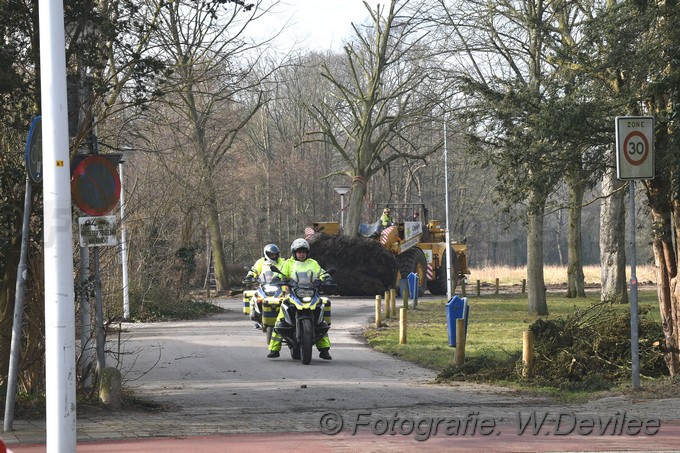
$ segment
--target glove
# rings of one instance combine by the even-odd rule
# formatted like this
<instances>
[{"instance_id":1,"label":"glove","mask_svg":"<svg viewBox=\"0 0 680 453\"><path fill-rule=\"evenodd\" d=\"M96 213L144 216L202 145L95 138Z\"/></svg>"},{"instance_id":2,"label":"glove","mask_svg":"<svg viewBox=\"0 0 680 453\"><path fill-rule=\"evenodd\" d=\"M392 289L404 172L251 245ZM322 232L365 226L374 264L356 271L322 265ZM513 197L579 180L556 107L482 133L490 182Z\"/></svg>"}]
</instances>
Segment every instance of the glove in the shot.
<instances>
[{"instance_id":1,"label":"glove","mask_svg":"<svg viewBox=\"0 0 680 453\"><path fill-rule=\"evenodd\" d=\"M324 285L329 286L334 286L335 284L335 283L333 279L330 277L323 281Z\"/></svg>"},{"instance_id":2,"label":"glove","mask_svg":"<svg viewBox=\"0 0 680 453\"><path fill-rule=\"evenodd\" d=\"M279 276L275 276L273 277L272 278L271 283L280 283L282 281L280 277Z\"/></svg>"},{"instance_id":3,"label":"glove","mask_svg":"<svg viewBox=\"0 0 680 453\"><path fill-rule=\"evenodd\" d=\"M319 279L315 279L317 280L314 280L313 285L314 287L318 287L322 285L323 282Z\"/></svg>"},{"instance_id":4,"label":"glove","mask_svg":"<svg viewBox=\"0 0 680 453\"><path fill-rule=\"evenodd\" d=\"M252 275L248 275L243 279L243 283L252 283L254 281L254 277Z\"/></svg>"}]
</instances>

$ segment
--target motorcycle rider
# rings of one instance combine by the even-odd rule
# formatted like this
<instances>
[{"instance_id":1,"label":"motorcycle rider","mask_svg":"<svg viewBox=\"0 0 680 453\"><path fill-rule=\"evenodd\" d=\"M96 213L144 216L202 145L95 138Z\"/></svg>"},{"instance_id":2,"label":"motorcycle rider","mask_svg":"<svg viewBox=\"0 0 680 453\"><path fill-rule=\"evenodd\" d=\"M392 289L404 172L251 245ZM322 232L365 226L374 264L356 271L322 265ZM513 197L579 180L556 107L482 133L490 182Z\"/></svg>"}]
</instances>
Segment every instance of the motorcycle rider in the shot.
<instances>
[{"instance_id":1,"label":"motorcycle rider","mask_svg":"<svg viewBox=\"0 0 680 453\"><path fill-rule=\"evenodd\" d=\"M281 267L278 266L284 278L289 279L298 272L312 272L314 279L319 279L323 281L330 282L330 276L321 267L316 260L309 258L310 245L305 239L299 238L293 241L291 245L291 257L283 263ZM270 341L268 358L276 358L280 356L282 337L274 330ZM316 346L319 351L319 357L325 360L333 359L329 353L330 345L330 341L327 334L317 342ZM285 322L283 309L281 309L276 321L277 326Z\"/></svg>"},{"instance_id":2,"label":"motorcycle rider","mask_svg":"<svg viewBox=\"0 0 680 453\"><path fill-rule=\"evenodd\" d=\"M281 257L279 247L275 244L272 243L265 246L263 252L263 256L256 261L247 274L243 281L249 283L257 279L261 273L269 271L272 264L279 268L283 265L285 259ZM255 314L254 306L254 298L250 298L250 315L252 320Z\"/></svg>"}]
</instances>

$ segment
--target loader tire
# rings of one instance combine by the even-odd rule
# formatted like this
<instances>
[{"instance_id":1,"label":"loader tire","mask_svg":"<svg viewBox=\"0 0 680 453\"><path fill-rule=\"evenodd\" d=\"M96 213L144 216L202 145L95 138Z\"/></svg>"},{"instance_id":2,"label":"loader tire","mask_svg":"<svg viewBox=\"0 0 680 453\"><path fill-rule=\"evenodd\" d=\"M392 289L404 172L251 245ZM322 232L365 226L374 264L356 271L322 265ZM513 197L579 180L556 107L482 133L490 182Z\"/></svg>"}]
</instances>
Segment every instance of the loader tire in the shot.
<instances>
[{"instance_id":1,"label":"loader tire","mask_svg":"<svg viewBox=\"0 0 680 453\"><path fill-rule=\"evenodd\" d=\"M418 296L423 296L425 292L427 284L427 261L422 250L416 247L415 247L397 256L397 265L399 270L399 274L398 278L406 278L411 273L415 273L418 277L419 282L418 291ZM398 284L397 286L397 290L400 296L401 296Z\"/></svg>"}]
</instances>

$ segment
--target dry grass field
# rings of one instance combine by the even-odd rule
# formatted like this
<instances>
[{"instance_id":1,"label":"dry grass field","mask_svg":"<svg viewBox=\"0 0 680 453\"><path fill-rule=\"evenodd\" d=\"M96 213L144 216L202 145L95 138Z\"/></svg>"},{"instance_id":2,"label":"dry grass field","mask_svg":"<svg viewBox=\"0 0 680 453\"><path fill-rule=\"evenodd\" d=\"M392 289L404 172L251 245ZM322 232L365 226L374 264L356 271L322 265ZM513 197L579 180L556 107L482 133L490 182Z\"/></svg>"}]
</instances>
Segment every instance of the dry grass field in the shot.
<instances>
[{"instance_id":1,"label":"dry grass field","mask_svg":"<svg viewBox=\"0 0 680 453\"><path fill-rule=\"evenodd\" d=\"M470 268L471 273L468 277L468 285L475 285L478 280L483 284L495 284L497 277L501 286L508 286L521 285L523 279L526 279L526 267L492 266L493 267L475 268ZM544 276L546 285L562 285L567 283L567 266L546 266L544 269ZM656 283L656 270L654 266L647 265L635 267L638 280L641 284L652 284ZM584 269L585 281L587 285L600 285L600 266L586 266ZM630 279L630 266L627 269L627 279Z\"/></svg>"}]
</instances>

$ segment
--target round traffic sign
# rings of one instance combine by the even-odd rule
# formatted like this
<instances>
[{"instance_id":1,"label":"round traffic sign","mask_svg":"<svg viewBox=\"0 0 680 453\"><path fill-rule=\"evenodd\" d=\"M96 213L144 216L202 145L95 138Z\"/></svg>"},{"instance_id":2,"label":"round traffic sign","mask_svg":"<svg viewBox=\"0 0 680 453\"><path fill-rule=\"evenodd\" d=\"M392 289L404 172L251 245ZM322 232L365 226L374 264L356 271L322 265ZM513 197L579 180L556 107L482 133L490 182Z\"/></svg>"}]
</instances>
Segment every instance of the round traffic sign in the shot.
<instances>
[{"instance_id":1,"label":"round traffic sign","mask_svg":"<svg viewBox=\"0 0 680 453\"><path fill-rule=\"evenodd\" d=\"M638 166L644 163L649 153L649 143L645 135L640 131L631 131L625 138L623 144L623 153L626 159L631 165Z\"/></svg>"},{"instance_id":2,"label":"round traffic sign","mask_svg":"<svg viewBox=\"0 0 680 453\"><path fill-rule=\"evenodd\" d=\"M93 216L100 216L108 213L118 204L121 188L119 175L114 165L107 159L99 155L94 155L85 158L75 166L71 179L71 189L74 202L84 212Z\"/></svg>"},{"instance_id":3,"label":"round traffic sign","mask_svg":"<svg viewBox=\"0 0 680 453\"><path fill-rule=\"evenodd\" d=\"M33 183L37 184L42 181L43 174L42 163L42 139L41 116L37 116L32 122L29 131L26 143L26 149L25 151L27 172L30 179Z\"/></svg>"}]
</instances>

